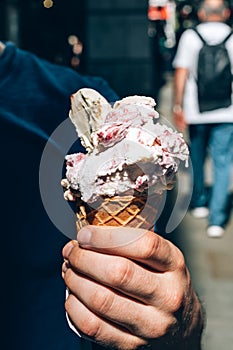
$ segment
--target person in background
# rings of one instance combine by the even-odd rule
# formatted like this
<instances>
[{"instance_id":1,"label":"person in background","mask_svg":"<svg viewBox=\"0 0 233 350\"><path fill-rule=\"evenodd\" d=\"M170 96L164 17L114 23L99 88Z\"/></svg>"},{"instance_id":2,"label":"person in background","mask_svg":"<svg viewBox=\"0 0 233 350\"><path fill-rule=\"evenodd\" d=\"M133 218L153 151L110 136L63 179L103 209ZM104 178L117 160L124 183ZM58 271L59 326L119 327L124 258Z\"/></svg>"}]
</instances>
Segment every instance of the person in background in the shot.
<instances>
[{"instance_id":1,"label":"person in background","mask_svg":"<svg viewBox=\"0 0 233 350\"><path fill-rule=\"evenodd\" d=\"M233 112L232 95L229 106L221 108L215 108L211 110L202 112L199 111L198 103L197 82L196 83L198 55L200 50L203 45L202 41L193 29L187 29L181 37L173 64L175 69L174 82L174 99L173 116L176 127L183 132L188 128L194 182L193 193L190 205L191 212L195 218L199 218L208 217L207 235L210 237L219 237L223 236L228 221L230 216L229 211L229 195L233 148ZM221 0L207 0L200 3L198 11L198 17L200 22L197 26L197 30L209 45L214 45L220 43L228 36L231 31L230 26L226 23L230 15L230 11L227 4ZM213 168L213 178L211 192L205 187L205 161L209 150ZM233 72L233 34L226 42L226 46L231 62L231 69Z\"/></svg>"},{"instance_id":2,"label":"person in background","mask_svg":"<svg viewBox=\"0 0 233 350\"><path fill-rule=\"evenodd\" d=\"M41 157L45 146L53 131L67 118L70 107L70 95L83 87L95 88L110 102L117 100L118 96L102 78L83 76L71 69L50 63L16 47L13 43L6 42L0 44L0 107L2 166L2 260L4 264L2 271L2 318L4 325L1 343L3 349L34 350L62 350L95 349L96 345L76 335L70 327L67 321L64 304L66 287L61 275L62 249L66 262L63 266L63 274L66 283L72 292L66 303L67 310L73 322L82 333L90 336L105 346L120 349L134 349L143 344L156 344L168 349L175 349L178 342L180 349L200 349L201 336L203 325L203 314L200 302L192 286L182 253L171 243L152 232L147 232L140 241L134 243L132 247L122 247L114 251L101 249L85 230L79 232L79 241L86 249L81 249L76 242L69 239L57 229L50 219L42 203L39 185L39 172ZM91 232L98 231L102 238L103 228L90 227ZM109 227L109 238L113 243L117 236L112 236L112 229ZM84 151L79 143L75 145L77 151ZM118 274L109 273L112 265ZM76 255L82 254L84 260L77 260ZM115 300L114 305L108 306L113 296ZM118 228L119 233L125 228ZM107 239L104 235L102 243Z\"/></svg>"}]
</instances>

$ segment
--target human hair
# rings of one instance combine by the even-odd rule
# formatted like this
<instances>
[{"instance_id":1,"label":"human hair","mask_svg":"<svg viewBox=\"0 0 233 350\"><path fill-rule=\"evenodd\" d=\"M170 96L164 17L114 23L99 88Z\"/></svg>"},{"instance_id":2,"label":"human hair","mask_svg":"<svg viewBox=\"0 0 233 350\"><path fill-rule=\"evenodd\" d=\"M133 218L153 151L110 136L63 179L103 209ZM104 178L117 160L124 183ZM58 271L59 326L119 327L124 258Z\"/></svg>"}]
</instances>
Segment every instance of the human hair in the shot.
<instances>
[{"instance_id":1,"label":"human hair","mask_svg":"<svg viewBox=\"0 0 233 350\"><path fill-rule=\"evenodd\" d=\"M199 6L199 9L201 9L205 11L206 15L213 15L211 14L221 15L224 10L229 8L229 4L225 1L207 1L205 0L201 2Z\"/></svg>"},{"instance_id":2,"label":"human hair","mask_svg":"<svg viewBox=\"0 0 233 350\"><path fill-rule=\"evenodd\" d=\"M225 16L227 10L228 12L229 8L229 4L226 1L216 0L205 0L201 2L198 9L198 12L202 12L204 13L206 18L208 18L214 16L221 18Z\"/></svg>"}]
</instances>

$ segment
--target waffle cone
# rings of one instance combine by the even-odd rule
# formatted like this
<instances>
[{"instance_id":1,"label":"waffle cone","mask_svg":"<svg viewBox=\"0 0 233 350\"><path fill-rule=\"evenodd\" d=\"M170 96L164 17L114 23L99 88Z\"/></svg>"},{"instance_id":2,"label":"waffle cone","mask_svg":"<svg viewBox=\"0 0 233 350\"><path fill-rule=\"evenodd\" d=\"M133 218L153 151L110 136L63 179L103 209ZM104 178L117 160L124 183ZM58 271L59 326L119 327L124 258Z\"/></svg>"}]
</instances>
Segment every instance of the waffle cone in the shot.
<instances>
[{"instance_id":1,"label":"waffle cone","mask_svg":"<svg viewBox=\"0 0 233 350\"><path fill-rule=\"evenodd\" d=\"M159 209L162 199L162 194L153 194L152 196L148 197L147 193L134 192L134 195L123 195L103 198L90 205L80 200L77 201L77 210L76 214L77 218L77 230L81 229L84 226L90 224L100 226L126 226L138 228L152 229L160 211Z\"/></svg>"}]
</instances>

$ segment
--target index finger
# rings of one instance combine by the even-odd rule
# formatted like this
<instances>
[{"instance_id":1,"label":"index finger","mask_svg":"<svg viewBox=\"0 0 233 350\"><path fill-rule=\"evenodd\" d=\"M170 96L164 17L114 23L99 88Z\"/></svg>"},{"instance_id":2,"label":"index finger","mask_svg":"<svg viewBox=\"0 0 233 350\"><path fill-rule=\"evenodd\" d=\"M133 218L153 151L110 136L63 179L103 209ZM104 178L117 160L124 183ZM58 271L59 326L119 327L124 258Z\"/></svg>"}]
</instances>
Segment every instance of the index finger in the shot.
<instances>
[{"instance_id":1,"label":"index finger","mask_svg":"<svg viewBox=\"0 0 233 350\"><path fill-rule=\"evenodd\" d=\"M104 226L86 226L79 231L78 236L78 241L81 247L107 254L118 255L140 262L159 271L175 270L182 260L183 262L183 256L179 249L170 242L153 232L137 228Z\"/></svg>"}]
</instances>

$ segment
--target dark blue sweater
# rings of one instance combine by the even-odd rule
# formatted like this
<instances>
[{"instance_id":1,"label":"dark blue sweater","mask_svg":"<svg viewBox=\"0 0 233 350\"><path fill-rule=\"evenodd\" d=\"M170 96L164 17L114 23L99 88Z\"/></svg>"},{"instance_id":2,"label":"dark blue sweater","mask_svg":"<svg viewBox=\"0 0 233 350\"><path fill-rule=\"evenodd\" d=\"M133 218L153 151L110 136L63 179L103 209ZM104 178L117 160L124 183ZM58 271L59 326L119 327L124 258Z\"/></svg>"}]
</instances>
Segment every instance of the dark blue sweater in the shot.
<instances>
[{"instance_id":1,"label":"dark blue sweater","mask_svg":"<svg viewBox=\"0 0 233 350\"><path fill-rule=\"evenodd\" d=\"M1 198L2 202L1 217L2 228L1 235L3 240L1 245L2 263L2 291L1 300L3 301L1 318L4 322L3 341L1 340L2 349L16 350L76 350L81 349L81 341L69 328L65 319L64 304L65 287L61 275L62 256L61 249L69 239L59 231L50 220L45 210L41 199L39 187L39 167L42 153L48 137L61 122L67 118L70 105L70 95L83 87L90 87L96 89L110 101L115 101L118 97L103 79L96 77L81 76L76 72L68 68L52 64L33 55L17 48L11 43L6 43L6 47L0 59L0 102L1 144Z\"/></svg>"}]
</instances>

